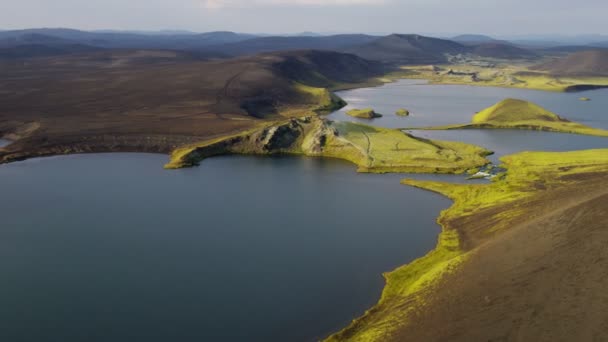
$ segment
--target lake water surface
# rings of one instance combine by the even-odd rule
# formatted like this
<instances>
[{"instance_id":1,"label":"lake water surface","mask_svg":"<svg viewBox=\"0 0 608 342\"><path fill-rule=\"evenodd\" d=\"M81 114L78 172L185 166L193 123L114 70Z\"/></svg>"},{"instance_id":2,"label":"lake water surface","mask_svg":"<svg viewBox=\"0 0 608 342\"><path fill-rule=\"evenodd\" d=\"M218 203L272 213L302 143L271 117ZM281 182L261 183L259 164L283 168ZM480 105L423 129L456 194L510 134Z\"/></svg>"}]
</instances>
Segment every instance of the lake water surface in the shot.
<instances>
[{"instance_id":1,"label":"lake water surface","mask_svg":"<svg viewBox=\"0 0 608 342\"><path fill-rule=\"evenodd\" d=\"M354 166L340 161L303 158L222 157L205 160L199 168L171 171L162 170L167 156L140 154L99 154L37 159L0 166L0 341L311 341L342 328L376 302L384 284L381 274L425 254L434 247L439 229L435 221L440 211L451 205L447 198L398 184L407 175L380 175L356 174ZM388 127L429 126L469 122L473 113L509 96L531 100L570 119L608 129L608 89L573 95L512 89L425 85L417 81L403 81L376 88L352 90L339 94L355 107L372 107L387 115L370 123ZM509 130L415 131L425 137L474 143L496 151L498 156L523 150L565 150L607 147L607 139L565 134ZM461 176L416 175L425 179L463 181ZM404 119L391 114L401 106L412 110L412 116ZM341 111L330 115L332 119L358 121ZM580 95L592 98L591 102L579 102Z\"/></svg>"},{"instance_id":2,"label":"lake water surface","mask_svg":"<svg viewBox=\"0 0 608 342\"><path fill-rule=\"evenodd\" d=\"M329 116L330 119L346 121L357 121L367 123L371 121L350 117L344 113L350 109L372 107L379 113L384 114L383 118L375 119L370 122L376 125L395 128L410 127L422 127L455 124L470 123L472 116L476 113L506 98L514 98L530 101L546 108L566 118L594 127L608 129L608 89L604 89L574 93L547 92L543 91L508 88L465 86L461 85L432 85L423 80L402 80L394 83L390 83L380 87L356 89L337 93L350 104L341 110ZM395 111L400 108L407 108L412 112L410 117L399 117L395 115ZM578 100L582 97L588 97L592 100L587 102Z\"/></svg>"},{"instance_id":3,"label":"lake water surface","mask_svg":"<svg viewBox=\"0 0 608 342\"><path fill-rule=\"evenodd\" d=\"M356 175L354 166L339 161L302 158L221 157L205 161L199 168L171 171L161 169L167 156L139 154L103 154L45 158L0 166L0 275L0 341L307 341L338 330L375 303L384 284L381 274L424 254L434 247L439 228L434 222L439 212L451 203L439 195L399 185L400 175Z\"/></svg>"},{"instance_id":4,"label":"lake water surface","mask_svg":"<svg viewBox=\"0 0 608 342\"><path fill-rule=\"evenodd\" d=\"M548 92L522 89L452 85L432 85L422 80L403 80L374 88L357 89L337 93L350 104L346 107L328 116L331 120L359 122L377 126L396 128L437 126L470 122L473 114L506 98L514 98L526 100L540 105L570 120L579 122L594 127L608 129L608 89L571 93ZM499 156L524 151L564 151L608 147L608 138L558 133L518 130L470 130L429 131L407 130L415 135L431 139L459 141L475 144L496 152L490 159L497 164ZM374 108L377 112L385 114L382 118L371 120L358 119L347 115L346 111L355 108L369 108ZM413 113L408 117L401 117L394 114L396 110L403 107L408 109ZM593 100L587 102L579 101L579 97L588 97Z\"/></svg>"}]
</instances>

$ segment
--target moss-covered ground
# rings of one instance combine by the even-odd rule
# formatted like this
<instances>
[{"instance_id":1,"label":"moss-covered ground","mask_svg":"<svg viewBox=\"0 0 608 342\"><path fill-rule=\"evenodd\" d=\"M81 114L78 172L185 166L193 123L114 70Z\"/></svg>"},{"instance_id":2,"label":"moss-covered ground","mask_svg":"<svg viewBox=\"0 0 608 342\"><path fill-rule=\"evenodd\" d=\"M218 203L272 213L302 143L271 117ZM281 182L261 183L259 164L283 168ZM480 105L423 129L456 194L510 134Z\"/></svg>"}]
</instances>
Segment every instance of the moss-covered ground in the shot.
<instances>
[{"instance_id":1,"label":"moss-covered ground","mask_svg":"<svg viewBox=\"0 0 608 342\"><path fill-rule=\"evenodd\" d=\"M432 130L463 129L524 129L567 133L597 136L608 137L608 130L599 129L591 127L578 123L569 121L535 104L526 101L514 99L506 99L476 114L472 119L472 123L425 128L423 129Z\"/></svg>"},{"instance_id":2,"label":"moss-covered ground","mask_svg":"<svg viewBox=\"0 0 608 342\"><path fill-rule=\"evenodd\" d=\"M608 86L608 77L574 77L570 76L562 77L552 75L548 73L529 69L530 64L516 64L492 63L482 66L469 64L441 65L433 67L425 66L403 66L400 75L402 77L417 79L425 79L435 84L444 84L467 85L501 87L530 89L559 92L570 91L574 90L581 86Z\"/></svg>"},{"instance_id":3,"label":"moss-covered ground","mask_svg":"<svg viewBox=\"0 0 608 342\"><path fill-rule=\"evenodd\" d=\"M385 275L386 285L381 298L377 305L360 318L354 320L350 326L330 337L325 341L384 341L393 340L393 332L411 323L411 318L426 307L433 298L433 288L446 276L459 270L459 266L469 258L482 243L492 236L507 230L518 220L528 220L534 216L534 207L530 205L536 196L548 189L563 187L574 182L587 174L608 173L608 149L559 153L539 152L525 152L501 158L507 172L490 184L455 184L431 181L403 180L404 184L429 190L445 195L454 201L452 207L442 212L438 221L443 227L436 249L425 256L407 265L401 267Z\"/></svg>"},{"instance_id":4,"label":"moss-covered ground","mask_svg":"<svg viewBox=\"0 0 608 342\"><path fill-rule=\"evenodd\" d=\"M334 122L315 117L293 119L286 123L270 125L237 135L203 142L175 149L166 168L175 168L193 166L205 158L222 154L256 154L260 155L281 153L344 159L357 165L360 172L371 172L462 173L489 163L486 157L490 152L478 146L457 142L435 141L418 138L398 130L373 127L356 123Z\"/></svg>"},{"instance_id":5,"label":"moss-covered ground","mask_svg":"<svg viewBox=\"0 0 608 342\"><path fill-rule=\"evenodd\" d=\"M348 111L347 110L347 115L358 118L365 119L371 119L375 118L382 117L382 115L375 112L373 109L369 108L364 108L366 109L352 109Z\"/></svg>"},{"instance_id":6,"label":"moss-covered ground","mask_svg":"<svg viewBox=\"0 0 608 342\"><path fill-rule=\"evenodd\" d=\"M396 115L401 116L408 116L410 115L410 111L406 109L402 108L400 109L398 109L395 113Z\"/></svg>"}]
</instances>

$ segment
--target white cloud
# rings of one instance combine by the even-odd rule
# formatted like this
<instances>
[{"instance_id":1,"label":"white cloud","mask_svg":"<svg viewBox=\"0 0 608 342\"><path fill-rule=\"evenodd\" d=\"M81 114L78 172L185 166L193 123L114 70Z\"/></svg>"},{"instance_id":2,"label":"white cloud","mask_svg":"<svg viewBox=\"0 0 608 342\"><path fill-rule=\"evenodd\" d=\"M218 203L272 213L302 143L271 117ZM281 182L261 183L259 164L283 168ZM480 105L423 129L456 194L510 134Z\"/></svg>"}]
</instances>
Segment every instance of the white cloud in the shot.
<instances>
[{"instance_id":1,"label":"white cloud","mask_svg":"<svg viewBox=\"0 0 608 342\"><path fill-rule=\"evenodd\" d=\"M211 9L216 9L226 7L250 7L259 5L302 6L339 6L362 5L373 5L386 3L389 0L203 0L202 3L203 7Z\"/></svg>"}]
</instances>

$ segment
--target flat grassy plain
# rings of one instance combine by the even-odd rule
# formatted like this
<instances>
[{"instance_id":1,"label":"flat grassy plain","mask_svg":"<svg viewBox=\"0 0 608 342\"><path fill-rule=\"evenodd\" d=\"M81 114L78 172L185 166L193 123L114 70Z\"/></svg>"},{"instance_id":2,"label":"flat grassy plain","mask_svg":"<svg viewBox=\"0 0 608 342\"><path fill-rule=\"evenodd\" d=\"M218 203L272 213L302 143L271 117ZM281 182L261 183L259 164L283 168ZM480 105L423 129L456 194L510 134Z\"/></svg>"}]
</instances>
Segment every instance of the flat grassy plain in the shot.
<instances>
[{"instance_id":1,"label":"flat grassy plain","mask_svg":"<svg viewBox=\"0 0 608 342\"><path fill-rule=\"evenodd\" d=\"M604 229L608 223L608 189L597 184L608 184L608 149L561 153L525 152L501 158L507 172L490 184L456 184L428 181L404 180L403 184L419 187L445 195L454 201L453 206L442 213L438 221L443 228L436 249L420 259L386 274L386 287L378 304L344 330L330 337L326 341L460 341L509 339L534 340L574 340L581 334L606 335L602 321L590 317L608 309L607 302L596 303L596 296L603 286L599 279L608 275L604 265L590 261L606 255L602 248L608 237ZM556 323L545 318L543 313L573 318L581 315L586 318L567 320L568 331L555 330Z\"/></svg>"}]
</instances>

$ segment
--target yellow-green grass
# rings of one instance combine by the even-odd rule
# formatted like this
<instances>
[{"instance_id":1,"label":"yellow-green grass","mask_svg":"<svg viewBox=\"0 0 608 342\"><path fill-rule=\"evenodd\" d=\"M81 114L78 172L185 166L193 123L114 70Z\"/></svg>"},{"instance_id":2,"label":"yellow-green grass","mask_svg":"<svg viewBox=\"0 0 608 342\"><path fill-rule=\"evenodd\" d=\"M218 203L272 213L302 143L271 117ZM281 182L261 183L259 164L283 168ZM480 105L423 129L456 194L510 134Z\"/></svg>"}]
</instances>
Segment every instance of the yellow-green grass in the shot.
<instances>
[{"instance_id":1,"label":"yellow-green grass","mask_svg":"<svg viewBox=\"0 0 608 342\"><path fill-rule=\"evenodd\" d=\"M557 115L533 103L516 99L506 99L494 105L483 110L475 115L472 120L473 124L478 124L491 122L500 123L510 123L516 121L541 120L542 121L565 121Z\"/></svg>"},{"instance_id":2,"label":"yellow-green grass","mask_svg":"<svg viewBox=\"0 0 608 342\"><path fill-rule=\"evenodd\" d=\"M350 122L337 122L332 124L339 133L337 139L328 143L323 155L350 160L359 166L359 172L406 172L429 173L462 173L472 168L488 164L486 157L490 152L478 146L457 142L434 141L418 138L398 130L374 127ZM357 152L353 154L361 157L356 158L343 158L352 155L353 150ZM345 146L352 151L345 153Z\"/></svg>"},{"instance_id":3,"label":"yellow-green grass","mask_svg":"<svg viewBox=\"0 0 608 342\"><path fill-rule=\"evenodd\" d=\"M500 87L530 89L558 92L563 92L571 90L581 86L608 86L608 78L603 76L593 77L582 76L580 77L566 76L562 77L539 71L530 71L527 64L515 65L500 64L492 67L485 67L463 64L456 65L441 65L434 68L427 66L406 66L402 67L403 72L402 76L406 78L419 79L425 79L434 84L443 84L466 85ZM447 70L452 70L458 73L476 73L475 79L469 75L448 74Z\"/></svg>"},{"instance_id":4,"label":"yellow-green grass","mask_svg":"<svg viewBox=\"0 0 608 342\"><path fill-rule=\"evenodd\" d=\"M340 122L335 123L316 117L308 117L263 127L245 133L203 142L176 149L172 154L170 162L165 167L170 169L193 166L205 158L223 154L274 154L278 153L337 158L349 161L357 165L359 172L372 172L376 173L397 172L436 173L462 173L489 163L486 157L490 152L478 146L457 142L433 141L414 137L399 130L373 127L356 123Z\"/></svg>"},{"instance_id":5,"label":"yellow-green grass","mask_svg":"<svg viewBox=\"0 0 608 342\"><path fill-rule=\"evenodd\" d=\"M366 108L364 109L352 109L348 111L347 112L348 115L353 117L365 119L371 119L380 117L383 116L377 113L371 108Z\"/></svg>"},{"instance_id":6,"label":"yellow-green grass","mask_svg":"<svg viewBox=\"0 0 608 342\"><path fill-rule=\"evenodd\" d=\"M490 184L454 184L434 181L404 180L403 184L413 186L443 194L453 200L453 206L442 212L438 220L443 228L436 248L425 256L386 274L386 284L380 301L363 316L355 320L345 329L329 337L326 341L382 341L389 340L393 332L402 327L412 323L412 316L432 303L434 287L447 275L458 270L461 265L473 256L478 245L469 241L465 244L463 231L470 240L472 235L490 236L509 229L515 221L528 220L531 213L526 211L528 202L545 189L562 187L589 173L608 173L608 149L572 152L525 152L501 158L503 165L508 171ZM487 224L485 231L467 232L467 225L462 222L474 222L481 219Z\"/></svg>"},{"instance_id":7,"label":"yellow-green grass","mask_svg":"<svg viewBox=\"0 0 608 342\"><path fill-rule=\"evenodd\" d=\"M506 99L476 114L473 118L471 124L463 124L424 128L428 130L471 129L524 129L566 133L608 137L608 130L598 129L564 119L553 113L533 103L521 100L513 99Z\"/></svg>"},{"instance_id":8,"label":"yellow-green grass","mask_svg":"<svg viewBox=\"0 0 608 342\"><path fill-rule=\"evenodd\" d=\"M329 90L325 88L310 87L300 83L295 83L295 89L305 95L310 96L315 104L313 108L307 108L307 109L317 113L328 113L340 109L347 104L339 97Z\"/></svg>"},{"instance_id":9,"label":"yellow-green grass","mask_svg":"<svg viewBox=\"0 0 608 342\"><path fill-rule=\"evenodd\" d=\"M408 116L410 115L410 111L406 109L402 108L400 109L398 109L395 114L399 116Z\"/></svg>"}]
</instances>

